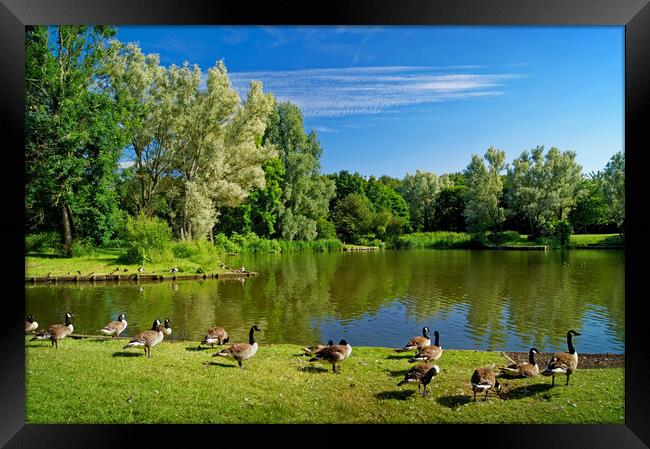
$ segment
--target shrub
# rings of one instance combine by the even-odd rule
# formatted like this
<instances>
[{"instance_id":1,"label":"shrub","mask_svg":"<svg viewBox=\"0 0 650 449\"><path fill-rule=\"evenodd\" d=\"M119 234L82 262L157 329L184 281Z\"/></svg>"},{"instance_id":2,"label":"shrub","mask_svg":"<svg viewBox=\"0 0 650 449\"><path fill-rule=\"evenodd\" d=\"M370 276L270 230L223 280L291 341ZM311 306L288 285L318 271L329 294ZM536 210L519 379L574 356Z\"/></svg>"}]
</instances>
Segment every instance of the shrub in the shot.
<instances>
[{"instance_id":1,"label":"shrub","mask_svg":"<svg viewBox=\"0 0 650 449\"><path fill-rule=\"evenodd\" d=\"M520 234L515 231L505 231L499 232L493 234L489 234L487 237L488 241L492 244L499 245L506 243L511 242L515 243L520 241Z\"/></svg>"},{"instance_id":2,"label":"shrub","mask_svg":"<svg viewBox=\"0 0 650 449\"><path fill-rule=\"evenodd\" d=\"M129 217L126 226L127 250L122 259L124 263L139 264L150 262L160 262L170 259L172 255L169 249L172 233L171 229L166 222L156 217L146 217L143 213L135 217Z\"/></svg>"},{"instance_id":3,"label":"shrub","mask_svg":"<svg viewBox=\"0 0 650 449\"><path fill-rule=\"evenodd\" d=\"M60 235L56 232L45 232L47 233L42 233L27 235L25 237L25 253L34 252L53 252L61 255L63 248Z\"/></svg>"},{"instance_id":4,"label":"shrub","mask_svg":"<svg viewBox=\"0 0 650 449\"><path fill-rule=\"evenodd\" d=\"M82 238L78 238L73 240L72 245L72 257L80 257L91 256L95 255L95 248L93 240L91 237L86 237Z\"/></svg>"}]
</instances>

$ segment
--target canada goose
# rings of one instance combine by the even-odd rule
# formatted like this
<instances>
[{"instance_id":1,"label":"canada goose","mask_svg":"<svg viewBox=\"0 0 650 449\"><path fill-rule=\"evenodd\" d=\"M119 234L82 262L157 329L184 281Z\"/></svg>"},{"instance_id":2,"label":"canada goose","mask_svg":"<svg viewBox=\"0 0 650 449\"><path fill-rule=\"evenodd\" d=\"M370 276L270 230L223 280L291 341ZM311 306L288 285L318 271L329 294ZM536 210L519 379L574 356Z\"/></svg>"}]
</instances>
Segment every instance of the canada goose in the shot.
<instances>
[{"instance_id":1,"label":"canada goose","mask_svg":"<svg viewBox=\"0 0 650 449\"><path fill-rule=\"evenodd\" d=\"M529 362L524 362L514 363L506 367L499 368L502 373L512 377L528 377L528 378L537 376L539 373L539 369L537 364L535 361L534 354L539 354L539 351L534 347L529 350Z\"/></svg>"},{"instance_id":2,"label":"canada goose","mask_svg":"<svg viewBox=\"0 0 650 449\"><path fill-rule=\"evenodd\" d=\"M421 396L427 396L427 388L432 379L440 373L440 368L436 365L422 363L416 365L411 368L402 381L398 383L398 386L408 383L418 382L418 392L420 392L421 385L424 385L424 391Z\"/></svg>"},{"instance_id":3,"label":"canada goose","mask_svg":"<svg viewBox=\"0 0 650 449\"><path fill-rule=\"evenodd\" d=\"M159 319L154 320L154 321L151 329L143 331L135 335L128 344L122 348L125 349L138 346L143 347L145 354L149 357L151 357L151 348L163 340L164 336L162 329L163 327Z\"/></svg>"},{"instance_id":4,"label":"canada goose","mask_svg":"<svg viewBox=\"0 0 650 449\"><path fill-rule=\"evenodd\" d=\"M234 344L214 354L213 357L219 356L232 358L238 362L239 367L243 369L242 361L249 359L255 355L258 349L258 344L255 340L254 335L254 331L262 331L255 324L250 328L249 335L249 343L240 343Z\"/></svg>"},{"instance_id":5,"label":"canada goose","mask_svg":"<svg viewBox=\"0 0 650 449\"><path fill-rule=\"evenodd\" d=\"M309 360L310 362L319 361L326 361L332 364L333 373L336 373L336 364L342 362L350 356L352 352L352 348L344 338L336 345L328 346L315 353L313 358Z\"/></svg>"},{"instance_id":6,"label":"canada goose","mask_svg":"<svg viewBox=\"0 0 650 449\"><path fill-rule=\"evenodd\" d=\"M556 374L566 374L567 380L565 385L569 385L570 375L577 369L578 359L578 355L572 343L572 336L579 336L580 334L573 330L569 330L567 333L568 352L560 353L555 353L550 361L546 370L542 374L546 376L552 375L552 386L554 386L554 379Z\"/></svg>"},{"instance_id":7,"label":"canada goose","mask_svg":"<svg viewBox=\"0 0 650 449\"><path fill-rule=\"evenodd\" d=\"M165 326L161 328L164 334L167 336L171 335L172 331L171 327L170 326L170 322L169 318L165 318L164 325Z\"/></svg>"},{"instance_id":8,"label":"canada goose","mask_svg":"<svg viewBox=\"0 0 650 449\"><path fill-rule=\"evenodd\" d=\"M43 332L37 334L29 341L39 340L43 340L50 339L53 347L54 345L58 350L58 341L70 335L73 331L73 326L70 319L73 315L69 312L66 312L65 317L65 324L55 324L50 326Z\"/></svg>"},{"instance_id":9,"label":"canada goose","mask_svg":"<svg viewBox=\"0 0 650 449\"><path fill-rule=\"evenodd\" d=\"M174 267L170 269L170 272L173 273L177 273L179 271L177 267Z\"/></svg>"},{"instance_id":10,"label":"canada goose","mask_svg":"<svg viewBox=\"0 0 650 449\"><path fill-rule=\"evenodd\" d=\"M204 345L211 344L213 349L215 342L220 346L229 341L229 337L227 332L224 328L220 327L213 327L208 330L207 334L202 341L199 346Z\"/></svg>"},{"instance_id":11,"label":"canada goose","mask_svg":"<svg viewBox=\"0 0 650 449\"><path fill-rule=\"evenodd\" d=\"M334 345L333 340L329 340L327 344L327 345L318 344L316 345L303 348L304 354L305 355L312 355L316 353L325 348Z\"/></svg>"},{"instance_id":12,"label":"canada goose","mask_svg":"<svg viewBox=\"0 0 650 449\"><path fill-rule=\"evenodd\" d=\"M78 275L80 276L82 274L81 271L77 270Z\"/></svg>"},{"instance_id":13,"label":"canada goose","mask_svg":"<svg viewBox=\"0 0 650 449\"><path fill-rule=\"evenodd\" d=\"M417 336L410 339L404 347L400 349L395 349L395 352L405 352L412 349L420 349L426 346L432 345L430 339L428 335L429 329L425 326L422 331L424 336Z\"/></svg>"},{"instance_id":14,"label":"canada goose","mask_svg":"<svg viewBox=\"0 0 650 449\"><path fill-rule=\"evenodd\" d=\"M125 268L124 267L123 272L128 272L128 270L129 269Z\"/></svg>"},{"instance_id":15,"label":"canada goose","mask_svg":"<svg viewBox=\"0 0 650 449\"><path fill-rule=\"evenodd\" d=\"M475 370L471 378L471 383L474 394L474 400L476 400L476 395L477 391L485 391L485 401L488 397L488 392L491 388L495 388L498 396L501 387L492 369L488 367L483 368L479 368Z\"/></svg>"},{"instance_id":16,"label":"canada goose","mask_svg":"<svg viewBox=\"0 0 650 449\"><path fill-rule=\"evenodd\" d=\"M140 273L144 273L145 271L145 270L141 265L138 269L139 274Z\"/></svg>"},{"instance_id":17,"label":"canada goose","mask_svg":"<svg viewBox=\"0 0 650 449\"><path fill-rule=\"evenodd\" d=\"M443 353L443 349L439 345L439 332L434 330L434 334L435 340L434 345L425 346L419 349L415 357L409 359L409 362L412 363L419 361L435 361L439 359Z\"/></svg>"},{"instance_id":18,"label":"canada goose","mask_svg":"<svg viewBox=\"0 0 650 449\"><path fill-rule=\"evenodd\" d=\"M53 273L52 272L48 272L47 276L48 278L52 277Z\"/></svg>"},{"instance_id":19,"label":"canada goose","mask_svg":"<svg viewBox=\"0 0 650 449\"><path fill-rule=\"evenodd\" d=\"M38 324L34 319L32 314L30 314L25 322L25 333L31 332L36 330L38 328Z\"/></svg>"},{"instance_id":20,"label":"canada goose","mask_svg":"<svg viewBox=\"0 0 650 449\"><path fill-rule=\"evenodd\" d=\"M127 328L127 322L125 319L125 314L121 313L118 317L118 321L113 321L109 323L101 329L99 331L107 335L112 335L114 339Z\"/></svg>"}]
</instances>

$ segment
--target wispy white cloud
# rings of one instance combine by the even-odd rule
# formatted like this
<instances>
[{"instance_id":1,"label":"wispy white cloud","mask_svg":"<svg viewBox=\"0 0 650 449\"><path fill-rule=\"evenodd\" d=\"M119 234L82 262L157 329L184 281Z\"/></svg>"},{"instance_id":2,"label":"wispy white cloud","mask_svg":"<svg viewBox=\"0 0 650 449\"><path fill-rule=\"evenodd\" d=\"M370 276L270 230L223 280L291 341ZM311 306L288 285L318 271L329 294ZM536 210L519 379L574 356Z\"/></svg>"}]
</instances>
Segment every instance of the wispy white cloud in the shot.
<instances>
[{"instance_id":1,"label":"wispy white cloud","mask_svg":"<svg viewBox=\"0 0 650 449\"><path fill-rule=\"evenodd\" d=\"M129 168L135 164L135 162L131 160L126 160L124 161L120 161L118 162L118 166L123 169Z\"/></svg>"},{"instance_id":2,"label":"wispy white cloud","mask_svg":"<svg viewBox=\"0 0 650 449\"><path fill-rule=\"evenodd\" d=\"M337 117L364 114L375 114L387 111L395 111L402 107L414 105L421 105L448 101L502 95L508 83L525 75L510 73L472 73L480 66L430 67L387 66L385 67L363 67L280 71L231 72L230 77L235 87L245 96L250 80L259 80L263 82L265 91L272 92L279 101L290 101L300 107L305 117Z\"/></svg>"}]
</instances>

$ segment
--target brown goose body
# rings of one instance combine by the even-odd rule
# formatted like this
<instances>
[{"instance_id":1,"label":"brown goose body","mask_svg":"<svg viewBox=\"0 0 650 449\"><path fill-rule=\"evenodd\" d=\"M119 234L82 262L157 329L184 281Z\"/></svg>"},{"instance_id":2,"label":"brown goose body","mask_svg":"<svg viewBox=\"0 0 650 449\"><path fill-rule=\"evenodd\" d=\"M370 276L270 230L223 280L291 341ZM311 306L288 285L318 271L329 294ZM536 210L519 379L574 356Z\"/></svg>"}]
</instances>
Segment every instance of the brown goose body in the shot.
<instances>
[{"instance_id":1,"label":"brown goose body","mask_svg":"<svg viewBox=\"0 0 650 449\"><path fill-rule=\"evenodd\" d=\"M209 329L206 335L200 345L206 345L210 344L213 348L216 342L219 346L229 341L229 336L225 329L221 327L214 327Z\"/></svg>"},{"instance_id":2,"label":"brown goose body","mask_svg":"<svg viewBox=\"0 0 650 449\"><path fill-rule=\"evenodd\" d=\"M114 339L127 328L127 321L123 318L125 318L125 314L120 314L117 321L113 321L109 323L101 329L99 331L107 335L112 335Z\"/></svg>"},{"instance_id":3,"label":"brown goose body","mask_svg":"<svg viewBox=\"0 0 650 449\"><path fill-rule=\"evenodd\" d=\"M217 357L217 356L230 358L238 362L239 367L243 369L242 362L251 358L255 355L258 349L258 344L255 340L253 332L261 330L254 324L249 331L249 343L240 343L234 344L214 354L213 357Z\"/></svg>"},{"instance_id":4,"label":"brown goose body","mask_svg":"<svg viewBox=\"0 0 650 449\"><path fill-rule=\"evenodd\" d=\"M578 355L572 343L572 336L576 335L579 336L580 334L571 329L567 334L567 343L569 348L569 352L559 353L555 353L550 361L546 370L542 374L548 376L552 376L552 384L554 387L554 379L556 374L566 374L567 380L565 385L569 385L569 381L571 374L576 371L578 363Z\"/></svg>"},{"instance_id":5,"label":"brown goose body","mask_svg":"<svg viewBox=\"0 0 650 449\"><path fill-rule=\"evenodd\" d=\"M425 362L434 361L438 360L441 356L443 352L443 350L439 344L439 331L434 332L435 341L433 345L429 345L418 349L417 354L412 358L408 361L412 363L419 361Z\"/></svg>"},{"instance_id":6,"label":"brown goose body","mask_svg":"<svg viewBox=\"0 0 650 449\"><path fill-rule=\"evenodd\" d=\"M34 331L38 328L38 324L34 319L32 315L30 314L25 322L25 333L33 332Z\"/></svg>"},{"instance_id":7,"label":"brown goose body","mask_svg":"<svg viewBox=\"0 0 650 449\"><path fill-rule=\"evenodd\" d=\"M352 347L348 344L346 340L341 340L339 344L325 347L318 351L310 361L310 362L319 361L325 361L332 364L332 372L337 373L336 364L345 360L352 354Z\"/></svg>"},{"instance_id":8,"label":"brown goose body","mask_svg":"<svg viewBox=\"0 0 650 449\"><path fill-rule=\"evenodd\" d=\"M316 345L303 348L305 355L313 355L328 347L333 345L333 340L329 340L327 345L319 344Z\"/></svg>"},{"instance_id":9,"label":"brown goose body","mask_svg":"<svg viewBox=\"0 0 650 449\"><path fill-rule=\"evenodd\" d=\"M495 388L498 392L500 388L498 381L494 372L491 368L487 367L479 368L475 370L470 380L474 394L474 400L476 400L476 393L480 391L485 391L485 401L488 397L488 393L490 389Z\"/></svg>"},{"instance_id":10,"label":"brown goose body","mask_svg":"<svg viewBox=\"0 0 650 449\"><path fill-rule=\"evenodd\" d=\"M423 336L418 336L411 338L403 348L395 349L395 352L405 352L409 350L414 350L412 349L418 350L430 345L431 345L431 341L427 334L429 331L428 327L424 326L423 329Z\"/></svg>"},{"instance_id":11,"label":"brown goose body","mask_svg":"<svg viewBox=\"0 0 650 449\"><path fill-rule=\"evenodd\" d=\"M506 375L510 377L529 378L536 377L539 373L539 368L534 358L534 353L539 353L536 348L531 348L529 352L529 362L524 362L514 363L506 367L500 368L501 372Z\"/></svg>"},{"instance_id":12,"label":"brown goose body","mask_svg":"<svg viewBox=\"0 0 650 449\"><path fill-rule=\"evenodd\" d=\"M427 387L431 380L440 373L440 369L437 365L420 363L412 367L401 382L398 383L398 386L408 383L418 383L418 391L420 391L422 385L424 385L423 397L427 395Z\"/></svg>"},{"instance_id":13,"label":"brown goose body","mask_svg":"<svg viewBox=\"0 0 650 449\"><path fill-rule=\"evenodd\" d=\"M145 354L149 357L151 357L151 348L162 341L164 337L163 326L159 320L155 320L151 329L143 331L135 335L127 345L122 349L126 349L132 347L143 347Z\"/></svg>"},{"instance_id":14,"label":"brown goose body","mask_svg":"<svg viewBox=\"0 0 650 449\"><path fill-rule=\"evenodd\" d=\"M39 333L33 338L29 341L38 340L44 340L48 339L51 340L53 346L58 349L58 341L63 339L68 336L72 334L74 328L70 320L73 315L71 313L67 312L65 316L65 324L55 324L50 326L43 332Z\"/></svg>"}]
</instances>

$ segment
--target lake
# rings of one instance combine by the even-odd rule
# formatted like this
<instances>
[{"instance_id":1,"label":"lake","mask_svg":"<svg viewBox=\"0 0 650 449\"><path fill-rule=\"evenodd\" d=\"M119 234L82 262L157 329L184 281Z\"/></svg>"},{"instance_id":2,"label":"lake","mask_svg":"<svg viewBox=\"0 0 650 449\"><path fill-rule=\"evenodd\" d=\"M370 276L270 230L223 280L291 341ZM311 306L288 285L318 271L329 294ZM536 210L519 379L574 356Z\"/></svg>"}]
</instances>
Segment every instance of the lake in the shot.
<instances>
[{"instance_id":1,"label":"lake","mask_svg":"<svg viewBox=\"0 0 650 449\"><path fill-rule=\"evenodd\" d=\"M139 282L25 285L26 312L34 315L40 327L61 322L66 311L72 311L75 333L98 334L97 330L122 313L126 314L128 327L122 335L129 336L150 327L154 319L171 318L172 339L201 341L209 327L221 325L231 334L230 343L246 341L250 325L257 324L264 331L255 335L261 343L293 343L303 345L345 338L353 346L401 347L413 336L420 335L423 326L440 331L442 348L523 351L535 346L541 351L566 351L566 332L571 328L582 334L573 340L578 353L624 353L624 250L516 251L461 250L387 250L379 252L332 253L238 256L227 257L227 265L258 272L258 276L239 281L223 280Z\"/></svg>"}]
</instances>

